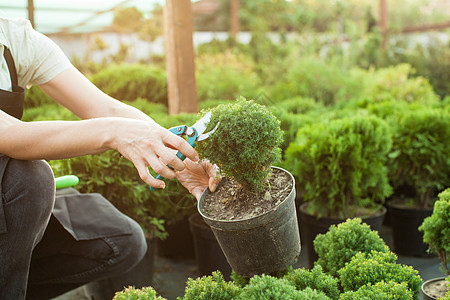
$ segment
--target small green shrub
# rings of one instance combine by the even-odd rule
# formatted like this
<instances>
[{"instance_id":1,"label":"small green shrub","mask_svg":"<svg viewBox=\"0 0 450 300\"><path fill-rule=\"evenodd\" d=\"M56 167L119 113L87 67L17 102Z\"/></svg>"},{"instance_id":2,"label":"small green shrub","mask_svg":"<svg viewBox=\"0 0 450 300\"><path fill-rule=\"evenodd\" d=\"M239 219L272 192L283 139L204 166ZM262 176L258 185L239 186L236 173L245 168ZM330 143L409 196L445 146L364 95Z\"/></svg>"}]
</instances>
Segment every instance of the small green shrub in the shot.
<instances>
[{"instance_id":1,"label":"small green shrub","mask_svg":"<svg viewBox=\"0 0 450 300\"><path fill-rule=\"evenodd\" d=\"M352 300L356 299L361 300L413 300L413 295L411 291L405 282L400 283L394 282L387 282L382 281L374 284L368 284L363 286L356 291L348 291L344 293L340 296L339 300Z\"/></svg>"},{"instance_id":2,"label":"small green shrub","mask_svg":"<svg viewBox=\"0 0 450 300\"><path fill-rule=\"evenodd\" d=\"M157 295L156 291L151 287L144 287L141 289L136 289L133 287L128 287L118 293L117 291L113 299L114 300L164 300L166 299L162 297Z\"/></svg>"},{"instance_id":3,"label":"small green shrub","mask_svg":"<svg viewBox=\"0 0 450 300\"><path fill-rule=\"evenodd\" d=\"M437 109L423 109L419 110L407 111L397 122L397 126L393 127L393 145L392 150L389 156L391 160L390 165L390 175L394 188L405 185L414 189L416 197L415 202L418 207L426 208L432 206L432 202L436 197L438 193L446 187L450 186L450 157L448 154L450 151L450 113Z\"/></svg>"},{"instance_id":4,"label":"small green shrub","mask_svg":"<svg viewBox=\"0 0 450 300\"><path fill-rule=\"evenodd\" d=\"M247 300L274 299L272 300L281 299L300 299L325 300L330 299L325 294L315 291L310 288L307 288L303 291L299 291L285 279L278 278L267 275L256 275L250 279L249 284L244 287L238 299Z\"/></svg>"},{"instance_id":5,"label":"small green shrub","mask_svg":"<svg viewBox=\"0 0 450 300\"><path fill-rule=\"evenodd\" d=\"M314 241L314 248L318 256L317 264L323 267L326 272L334 276L338 276L338 270L345 266L345 264L351 260L353 256L359 252L365 253L369 253L373 250L383 252L390 252L389 248L380 237L377 232L370 229L370 226L362 222L361 218L353 218L337 225L332 225L329 229L327 233L318 235Z\"/></svg>"},{"instance_id":6,"label":"small green shrub","mask_svg":"<svg viewBox=\"0 0 450 300\"><path fill-rule=\"evenodd\" d=\"M167 101L168 97L167 92L166 74L164 70L157 67L140 64L111 64L106 68L97 73L92 76L91 81L104 92L114 98L124 101L133 101L139 98L147 99L150 102L161 103L167 105Z\"/></svg>"},{"instance_id":7,"label":"small green shrub","mask_svg":"<svg viewBox=\"0 0 450 300\"><path fill-rule=\"evenodd\" d=\"M263 106L256 103L252 100L248 100L241 98L235 102L225 105L220 105L213 109L210 123L207 130L214 128L218 123L220 127L206 140L198 144L196 149L201 157L205 157L218 166L223 175L233 179L240 183L244 189L250 190L263 191L268 176L271 172L271 165L280 158L280 148L278 147L282 140L282 132L280 128L280 121Z\"/></svg>"},{"instance_id":8,"label":"small green shrub","mask_svg":"<svg viewBox=\"0 0 450 300\"><path fill-rule=\"evenodd\" d=\"M285 163L296 178L297 189L302 196L304 201L308 202L307 213L318 216L353 217L358 208L378 208L391 193L392 189L388 182L388 171L386 166L387 156L392 143L390 130L386 122L373 116L357 116L312 124L299 128L295 142L291 143L285 154Z\"/></svg>"},{"instance_id":9,"label":"small green shrub","mask_svg":"<svg viewBox=\"0 0 450 300\"><path fill-rule=\"evenodd\" d=\"M284 76L275 84L270 93L271 97L276 100L286 99L298 96L313 98L315 100L326 105L332 105L342 100L346 100L352 98L355 93L359 90L359 78L353 78L348 71L344 70L338 65L324 61L318 58L311 56L307 56L296 60L289 68Z\"/></svg>"},{"instance_id":10,"label":"small green shrub","mask_svg":"<svg viewBox=\"0 0 450 300\"><path fill-rule=\"evenodd\" d=\"M424 243L429 244L429 251L437 253L441 261L442 269L450 276L450 201L450 188L448 188L439 194L439 200L435 202L432 215L426 218L418 229L424 233L423 238Z\"/></svg>"},{"instance_id":11,"label":"small green shrub","mask_svg":"<svg viewBox=\"0 0 450 300\"><path fill-rule=\"evenodd\" d=\"M338 299L339 297L340 291L339 291L337 279L329 275L324 273L320 265L315 265L313 269L309 270L302 268L293 270L283 277L291 284L295 286L298 291L303 290L309 287L314 290L323 292L326 295L331 299Z\"/></svg>"},{"instance_id":12,"label":"small green shrub","mask_svg":"<svg viewBox=\"0 0 450 300\"><path fill-rule=\"evenodd\" d=\"M446 294L441 300L450 300L450 277L449 275L446 279L447 283L447 288L448 286L449 290Z\"/></svg>"},{"instance_id":13,"label":"small green shrub","mask_svg":"<svg viewBox=\"0 0 450 300\"><path fill-rule=\"evenodd\" d=\"M233 299L240 294L240 288L232 282L227 283L224 279L222 274L218 270L209 276L205 276L195 279L189 278L186 285L185 292L184 296L182 298L178 297L177 300L222 300Z\"/></svg>"},{"instance_id":14,"label":"small green shrub","mask_svg":"<svg viewBox=\"0 0 450 300\"><path fill-rule=\"evenodd\" d=\"M27 122L36 121L64 120L78 120L80 119L70 111L64 107L59 105L51 104L44 104L41 106L29 108L24 110L24 114L23 115L22 120Z\"/></svg>"},{"instance_id":15,"label":"small green shrub","mask_svg":"<svg viewBox=\"0 0 450 300\"><path fill-rule=\"evenodd\" d=\"M410 266L402 265L396 263L397 257L393 252L381 252L373 251L370 253L357 253L343 268L338 271L339 276L339 280L344 291L355 291L367 284L375 284L382 281L387 282L393 281L399 283L405 282L413 293L413 298L418 299L420 288L422 281L417 271Z\"/></svg>"},{"instance_id":16,"label":"small green shrub","mask_svg":"<svg viewBox=\"0 0 450 300\"><path fill-rule=\"evenodd\" d=\"M235 99L241 95L247 98L253 98L257 96L260 85L260 80L256 72L253 71L254 64L250 59L242 55L237 55L227 51L223 53L211 54L203 54L196 59L196 73L198 98L200 102L205 100L214 99Z\"/></svg>"}]
</instances>

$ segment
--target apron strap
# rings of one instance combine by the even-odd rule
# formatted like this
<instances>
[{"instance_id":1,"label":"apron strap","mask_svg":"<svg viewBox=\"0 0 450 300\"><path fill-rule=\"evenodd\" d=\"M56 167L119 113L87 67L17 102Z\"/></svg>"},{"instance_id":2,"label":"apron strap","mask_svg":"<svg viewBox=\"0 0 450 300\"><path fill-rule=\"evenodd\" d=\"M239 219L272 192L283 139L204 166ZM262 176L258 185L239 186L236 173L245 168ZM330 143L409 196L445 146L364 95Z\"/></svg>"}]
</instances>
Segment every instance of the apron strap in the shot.
<instances>
[{"instance_id":1,"label":"apron strap","mask_svg":"<svg viewBox=\"0 0 450 300\"><path fill-rule=\"evenodd\" d=\"M14 61L10 51L5 45L4 48L4 55L10 74L11 81L13 88L18 85L18 81L17 74Z\"/></svg>"}]
</instances>

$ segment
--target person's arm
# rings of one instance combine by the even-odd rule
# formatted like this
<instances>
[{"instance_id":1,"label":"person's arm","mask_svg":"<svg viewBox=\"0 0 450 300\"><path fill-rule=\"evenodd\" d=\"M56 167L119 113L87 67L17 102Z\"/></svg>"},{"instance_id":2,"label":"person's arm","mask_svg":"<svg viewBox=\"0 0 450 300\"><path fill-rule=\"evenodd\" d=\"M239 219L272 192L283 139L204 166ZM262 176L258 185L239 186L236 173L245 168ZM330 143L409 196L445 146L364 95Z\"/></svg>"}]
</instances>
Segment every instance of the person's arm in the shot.
<instances>
[{"instance_id":1,"label":"person's arm","mask_svg":"<svg viewBox=\"0 0 450 300\"><path fill-rule=\"evenodd\" d=\"M199 160L196 152L184 139L173 134L160 126L145 114L108 96L97 88L73 67L61 73L41 87L48 95L86 121L62 121L22 122L0 111L0 152L14 158L27 160L38 159L58 159L99 153L109 149L115 149L132 162L145 182L154 187L164 187L164 182L153 179L148 170L149 166L156 172L167 178L175 177L175 172L166 166L168 164L177 170L183 170L185 166L183 162L177 158L171 148L179 150L189 158L193 160Z\"/></svg>"}]
</instances>

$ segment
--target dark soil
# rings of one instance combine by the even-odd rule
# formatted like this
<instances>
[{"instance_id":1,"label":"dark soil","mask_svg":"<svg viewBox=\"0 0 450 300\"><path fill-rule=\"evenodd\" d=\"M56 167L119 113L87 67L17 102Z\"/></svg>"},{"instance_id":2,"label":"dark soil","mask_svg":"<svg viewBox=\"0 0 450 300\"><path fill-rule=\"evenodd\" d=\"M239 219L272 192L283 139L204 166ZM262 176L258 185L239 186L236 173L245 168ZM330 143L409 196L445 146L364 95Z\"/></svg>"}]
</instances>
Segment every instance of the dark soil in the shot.
<instances>
[{"instance_id":1,"label":"dark soil","mask_svg":"<svg viewBox=\"0 0 450 300\"><path fill-rule=\"evenodd\" d=\"M445 296L448 291L450 290L445 279L443 279L439 281L434 281L429 283L424 286L424 291L427 295L435 297L437 299L439 299Z\"/></svg>"},{"instance_id":2,"label":"dark soil","mask_svg":"<svg viewBox=\"0 0 450 300\"><path fill-rule=\"evenodd\" d=\"M279 204L288 196L292 189L293 183L289 174L279 169L273 169L272 175L270 176L269 183L263 192L251 192L241 189L236 181L226 179L222 179L223 183L219 187L214 193L209 193L204 200L202 211L205 215L213 219L220 220L241 220L250 218L261 215L270 210Z\"/></svg>"}]
</instances>

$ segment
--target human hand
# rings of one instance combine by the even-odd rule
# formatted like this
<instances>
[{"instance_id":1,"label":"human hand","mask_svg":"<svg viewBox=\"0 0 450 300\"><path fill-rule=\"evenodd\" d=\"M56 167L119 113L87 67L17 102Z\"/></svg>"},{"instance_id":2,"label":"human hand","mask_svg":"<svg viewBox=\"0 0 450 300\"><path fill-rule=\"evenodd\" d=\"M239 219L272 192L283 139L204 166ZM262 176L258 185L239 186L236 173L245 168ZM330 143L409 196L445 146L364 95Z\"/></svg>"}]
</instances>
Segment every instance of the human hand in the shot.
<instances>
[{"instance_id":1,"label":"human hand","mask_svg":"<svg viewBox=\"0 0 450 300\"><path fill-rule=\"evenodd\" d=\"M199 200L201 195L205 189L209 187L212 193L216 190L217 186L221 179L216 177L216 168L207 160L203 160L200 162L194 162L187 158L184 160L186 168L182 171L176 171L176 177L185 188L193 195Z\"/></svg>"},{"instance_id":2,"label":"human hand","mask_svg":"<svg viewBox=\"0 0 450 300\"><path fill-rule=\"evenodd\" d=\"M157 173L166 178L170 179L176 177L176 171L181 171L185 169L185 163L176 156L177 150L183 153L189 159L193 161L198 161L198 155L192 146L184 139L172 133L154 122L130 119L122 119L117 129L115 146L113 148L117 150L134 164L142 180L151 186L157 188L165 188L164 181L153 178L148 169L149 166ZM167 165L171 166L174 170L170 169Z\"/></svg>"}]
</instances>

